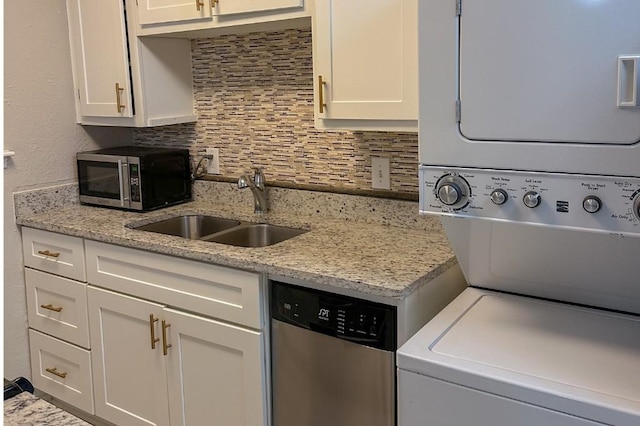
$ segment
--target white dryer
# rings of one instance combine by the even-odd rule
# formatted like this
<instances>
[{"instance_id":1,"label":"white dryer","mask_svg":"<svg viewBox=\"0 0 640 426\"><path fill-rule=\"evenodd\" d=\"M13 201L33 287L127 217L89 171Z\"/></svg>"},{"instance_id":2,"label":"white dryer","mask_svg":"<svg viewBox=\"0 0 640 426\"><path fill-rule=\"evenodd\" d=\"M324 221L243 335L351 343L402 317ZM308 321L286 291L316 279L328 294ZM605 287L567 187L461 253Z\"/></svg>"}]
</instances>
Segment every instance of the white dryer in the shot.
<instances>
[{"instance_id":1,"label":"white dryer","mask_svg":"<svg viewBox=\"0 0 640 426\"><path fill-rule=\"evenodd\" d=\"M398 426L640 425L640 24L640 0L432 0L419 2L420 124L420 211L439 215L470 287L398 350Z\"/></svg>"}]
</instances>

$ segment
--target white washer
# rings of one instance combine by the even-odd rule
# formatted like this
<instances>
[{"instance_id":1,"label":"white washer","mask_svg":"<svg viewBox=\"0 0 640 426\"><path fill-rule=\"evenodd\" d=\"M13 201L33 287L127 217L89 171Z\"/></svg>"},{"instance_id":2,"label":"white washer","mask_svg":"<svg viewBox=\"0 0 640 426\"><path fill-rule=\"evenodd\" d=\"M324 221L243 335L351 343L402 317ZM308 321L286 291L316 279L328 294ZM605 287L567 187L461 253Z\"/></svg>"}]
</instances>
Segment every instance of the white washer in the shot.
<instances>
[{"instance_id":1,"label":"white washer","mask_svg":"<svg viewBox=\"0 0 640 426\"><path fill-rule=\"evenodd\" d=\"M600 424L632 426L640 425L640 315L640 238L577 229L463 217L443 217L443 224L468 281L486 288L469 287L398 350L398 426L442 426L583 425ZM583 304L617 307L630 313L589 307ZM549 300L579 300L581 305Z\"/></svg>"},{"instance_id":2,"label":"white washer","mask_svg":"<svg viewBox=\"0 0 640 426\"><path fill-rule=\"evenodd\" d=\"M470 287L398 350L398 426L640 425L640 25L640 2L636 0L432 0L419 3L420 129L420 212L439 215Z\"/></svg>"},{"instance_id":3,"label":"white washer","mask_svg":"<svg viewBox=\"0 0 640 426\"><path fill-rule=\"evenodd\" d=\"M638 317L477 289L469 288L398 351L399 425L499 426L504 425L593 425L597 424L637 426L640 422L640 321Z\"/></svg>"}]
</instances>

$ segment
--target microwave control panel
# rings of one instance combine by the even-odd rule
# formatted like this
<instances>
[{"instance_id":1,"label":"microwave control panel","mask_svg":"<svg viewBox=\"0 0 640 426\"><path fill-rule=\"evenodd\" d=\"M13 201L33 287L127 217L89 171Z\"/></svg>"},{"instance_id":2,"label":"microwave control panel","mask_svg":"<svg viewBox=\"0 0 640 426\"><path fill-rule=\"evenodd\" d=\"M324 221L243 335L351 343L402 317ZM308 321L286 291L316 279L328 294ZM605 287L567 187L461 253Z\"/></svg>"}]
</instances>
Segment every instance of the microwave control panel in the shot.
<instances>
[{"instance_id":1,"label":"microwave control panel","mask_svg":"<svg viewBox=\"0 0 640 426\"><path fill-rule=\"evenodd\" d=\"M420 187L420 213L459 217L480 218L491 220L507 221L599 231L623 235L640 237L640 178L631 177L598 176L571 174L513 171L431 166L421 165L419 169Z\"/></svg>"},{"instance_id":2,"label":"microwave control panel","mask_svg":"<svg viewBox=\"0 0 640 426\"><path fill-rule=\"evenodd\" d=\"M131 156L128 160L129 174L129 180L130 198L131 202L141 202L141 194L140 183L141 179L140 174L140 166L138 158L131 158Z\"/></svg>"}]
</instances>

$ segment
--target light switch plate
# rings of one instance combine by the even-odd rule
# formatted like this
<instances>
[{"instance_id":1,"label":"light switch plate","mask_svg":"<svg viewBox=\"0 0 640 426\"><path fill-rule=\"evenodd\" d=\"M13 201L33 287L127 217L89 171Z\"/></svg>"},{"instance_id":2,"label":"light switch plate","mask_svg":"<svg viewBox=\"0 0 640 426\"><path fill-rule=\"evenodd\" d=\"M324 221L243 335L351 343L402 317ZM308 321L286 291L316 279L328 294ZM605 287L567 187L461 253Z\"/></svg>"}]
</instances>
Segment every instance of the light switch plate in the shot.
<instances>
[{"instance_id":1,"label":"light switch plate","mask_svg":"<svg viewBox=\"0 0 640 426\"><path fill-rule=\"evenodd\" d=\"M385 157L371 157L372 165L371 169L372 171L372 189L382 189L389 190L391 189L390 180L390 159Z\"/></svg>"}]
</instances>

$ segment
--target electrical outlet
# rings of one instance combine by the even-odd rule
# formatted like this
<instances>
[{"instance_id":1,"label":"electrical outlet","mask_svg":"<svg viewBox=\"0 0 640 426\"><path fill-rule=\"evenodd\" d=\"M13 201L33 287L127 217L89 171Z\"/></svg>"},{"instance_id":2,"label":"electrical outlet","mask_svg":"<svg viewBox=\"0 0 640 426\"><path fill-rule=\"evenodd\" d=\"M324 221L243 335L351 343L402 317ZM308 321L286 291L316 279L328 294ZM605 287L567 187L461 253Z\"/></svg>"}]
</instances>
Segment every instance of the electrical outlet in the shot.
<instances>
[{"instance_id":1,"label":"electrical outlet","mask_svg":"<svg viewBox=\"0 0 640 426\"><path fill-rule=\"evenodd\" d=\"M219 148L206 148L205 155L209 156L207 164L207 174L220 174L220 167Z\"/></svg>"},{"instance_id":2,"label":"electrical outlet","mask_svg":"<svg viewBox=\"0 0 640 426\"><path fill-rule=\"evenodd\" d=\"M391 189L390 180L390 159L385 157L371 157L372 167L371 166L372 174L372 189L382 189L389 190Z\"/></svg>"}]
</instances>

